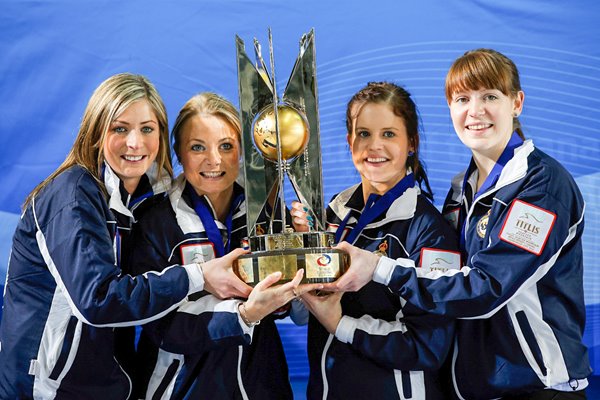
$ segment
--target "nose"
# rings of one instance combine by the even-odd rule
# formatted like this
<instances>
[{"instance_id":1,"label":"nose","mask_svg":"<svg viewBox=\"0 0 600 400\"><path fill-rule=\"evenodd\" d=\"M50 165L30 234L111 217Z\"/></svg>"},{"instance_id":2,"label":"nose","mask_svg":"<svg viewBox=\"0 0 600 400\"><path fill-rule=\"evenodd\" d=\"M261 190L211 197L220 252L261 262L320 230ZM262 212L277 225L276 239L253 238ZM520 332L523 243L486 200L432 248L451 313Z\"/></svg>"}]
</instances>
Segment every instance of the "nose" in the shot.
<instances>
[{"instance_id":1,"label":"nose","mask_svg":"<svg viewBox=\"0 0 600 400\"><path fill-rule=\"evenodd\" d=\"M141 133L136 129L134 129L129 132L127 136L126 143L127 147L134 149L139 148L141 145L142 140Z\"/></svg>"},{"instance_id":2,"label":"nose","mask_svg":"<svg viewBox=\"0 0 600 400\"><path fill-rule=\"evenodd\" d=\"M470 116L476 117L485 114L485 111L483 102L478 99L475 98L470 101L468 111Z\"/></svg>"},{"instance_id":3,"label":"nose","mask_svg":"<svg viewBox=\"0 0 600 400\"><path fill-rule=\"evenodd\" d=\"M372 150L376 149L380 149L382 146L383 142L382 138L378 135L372 135L368 143L368 148Z\"/></svg>"},{"instance_id":4,"label":"nose","mask_svg":"<svg viewBox=\"0 0 600 400\"><path fill-rule=\"evenodd\" d=\"M208 155L207 160L210 165L214 165L216 166L220 165L221 161L221 155L217 147L208 151Z\"/></svg>"}]
</instances>

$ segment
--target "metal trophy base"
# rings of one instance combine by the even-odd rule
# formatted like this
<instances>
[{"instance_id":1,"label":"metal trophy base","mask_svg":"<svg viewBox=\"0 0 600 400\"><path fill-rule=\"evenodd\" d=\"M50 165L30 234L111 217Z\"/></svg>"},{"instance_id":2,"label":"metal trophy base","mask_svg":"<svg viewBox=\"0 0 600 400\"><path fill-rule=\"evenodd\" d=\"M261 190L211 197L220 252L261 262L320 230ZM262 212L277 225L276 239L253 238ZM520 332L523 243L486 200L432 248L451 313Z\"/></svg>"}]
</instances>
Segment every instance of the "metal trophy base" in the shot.
<instances>
[{"instance_id":1,"label":"metal trophy base","mask_svg":"<svg viewBox=\"0 0 600 400\"><path fill-rule=\"evenodd\" d=\"M282 271L282 277L280 282L284 283L293 279L299 269L305 269L302 283L327 283L335 281L349 267L350 259L345 252L330 248L334 241L334 235L329 232L310 232L296 233L284 233L258 236L250 238L250 248L253 253L241 256L233 266L235 273L248 284L253 286L273 272Z\"/></svg>"}]
</instances>

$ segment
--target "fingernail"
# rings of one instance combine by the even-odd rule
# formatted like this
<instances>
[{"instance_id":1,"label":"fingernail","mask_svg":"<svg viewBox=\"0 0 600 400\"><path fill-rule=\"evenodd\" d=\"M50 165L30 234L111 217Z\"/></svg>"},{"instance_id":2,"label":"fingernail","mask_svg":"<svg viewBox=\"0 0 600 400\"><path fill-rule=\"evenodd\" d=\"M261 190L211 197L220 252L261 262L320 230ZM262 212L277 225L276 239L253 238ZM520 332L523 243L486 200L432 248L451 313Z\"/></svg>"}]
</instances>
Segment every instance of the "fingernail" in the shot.
<instances>
[{"instance_id":1,"label":"fingernail","mask_svg":"<svg viewBox=\"0 0 600 400\"><path fill-rule=\"evenodd\" d=\"M309 221L313 221L315 219L311 216L309 215L306 217Z\"/></svg>"},{"instance_id":2,"label":"fingernail","mask_svg":"<svg viewBox=\"0 0 600 400\"><path fill-rule=\"evenodd\" d=\"M308 212L309 211L307 207L303 207L303 211L306 212Z\"/></svg>"}]
</instances>

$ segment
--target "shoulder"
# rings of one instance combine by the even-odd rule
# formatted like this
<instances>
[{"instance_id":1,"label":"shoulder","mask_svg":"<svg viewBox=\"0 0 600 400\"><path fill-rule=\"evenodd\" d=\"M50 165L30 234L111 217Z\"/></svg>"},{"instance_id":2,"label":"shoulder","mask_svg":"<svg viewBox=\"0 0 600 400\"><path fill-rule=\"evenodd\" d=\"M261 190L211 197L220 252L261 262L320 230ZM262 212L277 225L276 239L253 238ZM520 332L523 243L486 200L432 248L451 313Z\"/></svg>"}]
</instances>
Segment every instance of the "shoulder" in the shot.
<instances>
[{"instance_id":1,"label":"shoulder","mask_svg":"<svg viewBox=\"0 0 600 400\"><path fill-rule=\"evenodd\" d=\"M105 196L98 182L90 172L81 166L72 166L61 173L46 185L38 194L33 201L35 211L41 219L46 219L50 218L62 210L66 207L71 207L75 204L88 206L92 208L102 209L108 211Z\"/></svg>"},{"instance_id":2,"label":"shoulder","mask_svg":"<svg viewBox=\"0 0 600 400\"><path fill-rule=\"evenodd\" d=\"M573 198L582 198L581 194L573 177L562 164L552 157L540 150L536 148L529 154L527 162L527 172L524 178L521 190L525 192L537 192L553 196L560 201L566 201Z\"/></svg>"},{"instance_id":3,"label":"shoulder","mask_svg":"<svg viewBox=\"0 0 600 400\"><path fill-rule=\"evenodd\" d=\"M349 210L346 205L355 192L359 188L360 184L356 184L344 190L333 196L327 207L327 215L335 215L337 218L342 219L345 217Z\"/></svg>"},{"instance_id":4,"label":"shoulder","mask_svg":"<svg viewBox=\"0 0 600 400\"><path fill-rule=\"evenodd\" d=\"M422 221L426 221L433 224L442 223L446 224L446 223L440 211L423 195L419 194L417 197L414 218Z\"/></svg>"}]
</instances>

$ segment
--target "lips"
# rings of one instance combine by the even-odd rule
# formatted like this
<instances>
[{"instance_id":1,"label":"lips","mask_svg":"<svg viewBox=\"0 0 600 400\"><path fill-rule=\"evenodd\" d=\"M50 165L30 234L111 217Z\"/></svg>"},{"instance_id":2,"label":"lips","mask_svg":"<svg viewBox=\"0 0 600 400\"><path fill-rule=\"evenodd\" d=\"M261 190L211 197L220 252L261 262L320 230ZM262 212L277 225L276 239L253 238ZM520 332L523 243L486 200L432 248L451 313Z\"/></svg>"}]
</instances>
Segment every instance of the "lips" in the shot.
<instances>
[{"instance_id":1,"label":"lips","mask_svg":"<svg viewBox=\"0 0 600 400\"><path fill-rule=\"evenodd\" d=\"M125 155L121 156L121 158L127 161L132 162L137 162L142 160L142 159L146 157L142 155Z\"/></svg>"},{"instance_id":2,"label":"lips","mask_svg":"<svg viewBox=\"0 0 600 400\"><path fill-rule=\"evenodd\" d=\"M479 123L475 124L470 124L466 126L466 129L471 130L482 130L487 129L493 126L493 124L489 123Z\"/></svg>"},{"instance_id":3,"label":"lips","mask_svg":"<svg viewBox=\"0 0 600 400\"><path fill-rule=\"evenodd\" d=\"M208 171L206 172L200 172L200 175L205 178L213 179L221 177L225 175L225 172L223 171Z\"/></svg>"},{"instance_id":4,"label":"lips","mask_svg":"<svg viewBox=\"0 0 600 400\"><path fill-rule=\"evenodd\" d=\"M375 164L385 162L390 160L388 158L380 157L367 157L366 160L367 162Z\"/></svg>"}]
</instances>

